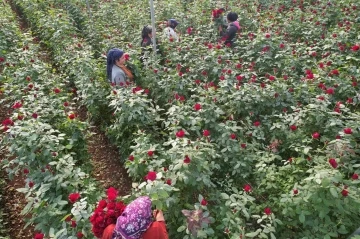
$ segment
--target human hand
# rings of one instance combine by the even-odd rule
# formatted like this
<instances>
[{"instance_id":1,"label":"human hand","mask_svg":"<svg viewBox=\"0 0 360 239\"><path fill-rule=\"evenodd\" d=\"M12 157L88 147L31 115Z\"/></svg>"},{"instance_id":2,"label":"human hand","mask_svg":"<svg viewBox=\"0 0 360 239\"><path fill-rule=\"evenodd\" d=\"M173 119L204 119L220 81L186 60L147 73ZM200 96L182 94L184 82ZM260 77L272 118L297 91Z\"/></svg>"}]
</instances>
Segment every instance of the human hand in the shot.
<instances>
[{"instance_id":1,"label":"human hand","mask_svg":"<svg viewBox=\"0 0 360 239\"><path fill-rule=\"evenodd\" d=\"M164 213L160 210L154 210L153 213L154 219L155 217L155 221L165 221L163 214Z\"/></svg>"}]
</instances>

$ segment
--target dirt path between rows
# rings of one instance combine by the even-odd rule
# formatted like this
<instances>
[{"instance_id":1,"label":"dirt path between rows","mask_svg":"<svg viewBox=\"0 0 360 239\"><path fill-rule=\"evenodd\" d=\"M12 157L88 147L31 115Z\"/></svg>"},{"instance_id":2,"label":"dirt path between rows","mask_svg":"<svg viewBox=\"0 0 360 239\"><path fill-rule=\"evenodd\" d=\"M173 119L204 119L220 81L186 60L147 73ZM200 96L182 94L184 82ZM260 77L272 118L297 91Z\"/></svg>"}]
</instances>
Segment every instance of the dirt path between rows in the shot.
<instances>
[{"instance_id":1,"label":"dirt path between rows","mask_svg":"<svg viewBox=\"0 0 360 239\"><path fill-rule=\"evenodd\" d=\"M112 145L109 141L105 134L100 129L96 126L89 129L93 135L88 139L88 149L94 169L92 176L105 188L113 187L118 189L120 197L129 194L131 190L131 180L128 175L125 168L121 165L120 160L120 156L119 151L116 146ZM86 116L87 110L83 107L79 107L78 113L80 120L85 121L87 117Z\"/></svg>"}]
</instances>

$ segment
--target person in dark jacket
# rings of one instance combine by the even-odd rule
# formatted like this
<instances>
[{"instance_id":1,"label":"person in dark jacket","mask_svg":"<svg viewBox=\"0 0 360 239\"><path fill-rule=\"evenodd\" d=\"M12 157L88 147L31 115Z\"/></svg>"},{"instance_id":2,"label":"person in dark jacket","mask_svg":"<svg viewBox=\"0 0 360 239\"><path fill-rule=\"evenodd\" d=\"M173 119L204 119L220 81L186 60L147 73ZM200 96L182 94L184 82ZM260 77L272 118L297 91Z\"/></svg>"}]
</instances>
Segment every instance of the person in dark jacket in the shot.
<instances>
[{"instance_id":1,"label":"person in dark jacket","mask_svg":"<svg viewBox=\"0 0 360 239\"><path fill-rule=\"evenodd\" d=\"M221 37L221 41L227 46L233 47L236 37L237 32L240 30L240 26L238 20L237 22L238 16L237 14L233 12L229 12L227 15L228 26L225 32L222 27L223 26L219 26L219 30Z\"/></svg>"},{"instance_id":2,"label":"person in dark jacket","mask_svg":"<svg viewBox=\"0 0 360 239\"><path fill-rule=\"evenodd\" d=\"M152 27L150 26L144 26L144 27L141 34L142 36L141 47L146 47L152 45Z\"/></svg>"},{"instance_id":3,"label":"person in dark jacket","mask_svg":"<svg viewBox=\"0 0 360 239\"><path fill-rule=\"evenodd\" d=\"M141 34L142 38L141 45L142 51L141 49L141 54L140 59L142 63L144 63L148 57L146 53L152 52L153 48L152 50L153 42L152 27L148 25L149 26L144 26L144 27ZM156 48L156 52L157 54L161 54L160 46L158 41L157 40Z\"/></svg>"}]
</instances>

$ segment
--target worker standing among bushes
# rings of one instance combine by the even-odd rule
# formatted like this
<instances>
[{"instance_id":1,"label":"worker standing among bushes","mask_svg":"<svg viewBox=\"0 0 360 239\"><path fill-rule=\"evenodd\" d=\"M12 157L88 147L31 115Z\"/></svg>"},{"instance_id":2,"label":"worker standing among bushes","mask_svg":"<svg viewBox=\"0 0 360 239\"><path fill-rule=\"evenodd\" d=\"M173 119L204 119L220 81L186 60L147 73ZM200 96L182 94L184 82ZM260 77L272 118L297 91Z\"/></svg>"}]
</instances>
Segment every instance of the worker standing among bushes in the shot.
<instances>
[{"instance_id":1,"label":"worker standing among bushes","mask_svg":"<svg viewBox=\"0 0 360 239\"><path fill-rule=\"evenodd\" d=\"M179 23L174 19L169 19L167 22L167 26L164 30L164 33L165 37L171 41L179 42L179 38L177 32L175 30L176 27Z\"/></svg>"},{"instance_id":2,"label":"worker standing among bushes","mask_svg":"<svg viewBox=\"0 0 360 239\"><path fill-rule=\"evenodd\" d=\"M126 58L126 54L121 50L117 48L110 49L107 55L107 77L110 83L117 86L125 86L127 81L133 81L133 77L134 78L132 73L125 65Z\"/></svg>"},{"instance_id":3,"label":"worker standing among bushes","mask_svg":"<svg viewBox=\"0 0 360 239\"><path fill-rule=\"evenodd\" d=\"M226 46L233 47L235 46L236 35L237 33L240 29L240 25L238 21L237 22L238 16L235 12L229 12L227 15L228 26L225 32L220 24L219 28L219 32L221 36L221 40Z\"/></svg>"}]
</instances>

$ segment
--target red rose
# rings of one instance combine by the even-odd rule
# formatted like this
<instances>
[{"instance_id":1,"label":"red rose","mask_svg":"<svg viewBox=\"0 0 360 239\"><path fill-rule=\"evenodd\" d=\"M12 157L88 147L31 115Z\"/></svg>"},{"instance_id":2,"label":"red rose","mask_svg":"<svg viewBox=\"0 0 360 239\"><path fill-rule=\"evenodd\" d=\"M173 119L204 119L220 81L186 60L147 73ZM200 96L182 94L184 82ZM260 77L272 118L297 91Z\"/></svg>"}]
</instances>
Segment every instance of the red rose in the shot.
<instances>
[{"instance_id":1,"label":"red rose","mask_svg":"<svg viewBox=\"0 0 360 239\"><path fill-rule=\"evenodd\" d=\"M157 176L156 172L152 171L148 172L148 173L146 177L146 179L152 181L156 180L156 176Z\"/></svg>"},{"instance_id":2,"label":"red rose","mask_svg":"<svg viewBox=\"0 0 360 239\"><path fill-rule=\"evenodd\" d=\"M264 209L264 213L267 215L270 215L272 213L270 208L268 207Z\"/></svg>"},{"instance_id":3,"label":"red rose","mask_svg":"<svg viewBox=\"0 0 360 239\"><path fill-rule=\"evenodd\" d=\"M358 174L354 173L351 178L354 180L357 180L359 178Z\"/></svg>"},{"instance_id":4,"label":"red rose","mask_svg":"<svg viewBox=\"0 0 360 239\"><path fill-rule=\"evenodd\" d=\"M256 127L260 126L261 123L258 121L257 121L252 124Z\"/></svg>"},{"instance_id":5,"label":"red rose","mask_svg":"<svg viewBox=\"0 0 360 239\"><path fill-rule=\"evenodd\" d=\"M331 71L331 74L334 75L339 75L339 71L336 69L335 69Z\"/></svg>"},{"instance_id":6,"label":"red rose","mask_svg":"<svg viewBox=\"0 0 360 239\"><path fill-rule=\"evenodd\" d=\"M238 75L237 77L236 75L236 79L239 81L242 81L243 77L242 75Z\"/></svg>"},{"instance_id":7,"label":"red rose","mask_svg":"<svg viewBox=\"0 0 360 239\"><path fill-rule=\"evenodd\" d=\"M13 109L17 109L22 107L22 104L20 102L16 102L12 107Z\"/></svg>"},{"instance_id":8,"label":"red rose","mask_svg":"<svg viewBox=\"0 0 360 239\"><path fill-rule=\"evenodd\" d=\"M28 184L29 188L31 188L35 185L34 184L31 180Z\"/></svg>"},{"instance_id":9,"label":"red rose","mask_svg":"<svg viewBox=\"0 0 360 239\"><path fill-rule=\"evenodd\" d=\"M75 119L75 114L72 113L68 115L68 118L71 120Z\"/></svg>"},{"instance_id":10,"label":"red rose","mask_svg":"<svg viewBox=\"0 0 360 239\"><path fill-rule=\"evenodd\" d=\"M346 128L342 131L346 134L352 134L352 129L350 128Z\"/></svg>"},{"instance_id":11,"label":"red rose","mask_svg":"<svg viewBox=\"0 0 360 239\"><path fill-rule=\"evenodd\" d=\"M339 134L338 136L337 134L336 139L341 139L342 138Z\"/></svg>"},{"instance_id":12,"label":"red rose","mask_svg":"<svg viewBox=\"0 0 360 239\"><path fill-rule=\"evenodd\" d=\"M326 93L330 95L334 94L334 89L332 88L328 88L326 91Z\"/></svg>"},{"instance_id":13,"label":"red rose","mask_svg":"<svg viewBox=\"0 0 360 239\"><path fill-rule=\"evenodd\" d=\"M250 192L252 189L251 185L247 184L245 186L244 184L243 190L246 192Z\"/></svg>"},{"instance_id":14,"label":"red rose","mask_svg":"<svg viewBox=\"0 0 360 239\"><path fill-rule=\"evenodd\" d=\"M34 237L34 239L43 239L44 238L44 234L40 233L36 233Z\"/></svg>"},{"instance_id":15,"label":"red rose","mask_svg":"<svg viewBox=\"0 0 360 239\"><path fill-rule=\"evenodd\" d=\"M230 138L234 140L235 138L236 140L236 134L234 133L233 132L230 136Z\"/></svg>"},{"instance_id":16,"label":"red rose","mask_svg":"<svg viewBox=\"0 0 360 239\"><path fill-rule=\"evenodd\" d=\"M78 193L71 193L68 197L68 198L70 202L70 203L74 203L80 198L80 194Z\"/></svg>"},{"instance_id":17,"label":"red rose","mask_svg":"<svg viewBox=\"0 0 360 239\"><path fill-rule=\"evenodd\" d=\"M282 43L278 46L282 49L285 47L285 44Z\"/></svg>"},{"instance_id":18,"label":"red rose","mask_svg":"<svg viewBox=\"0 0 360 239\"><path fill-rule=\"evenodd\" d=\"M132 155L130 155L128 159L131 161L134 161L134 156Z\"/></svg>"},{"instance_id":19,"label":"red rose","mask_svg":"<svg viewBox=\"0 0 360 239\"><path fill-rule=\"evenodd\" d=\"M275 76L270 75L269 78L270 81L274 81L275 80Z\"/></svg>"},{"instance_id":20,"label":"red rose","mask_svg":"<svg viewBox=\"0 0 360 239\"><path fill-rule=\"evenodd\" d=\"M166 185L167 184L171 186L172 182L172 180L171 179L167 179L166 181Z\"/></svg>"},{"instance_id":21,"label":"red rose","mask_svg":"<svg viewBox=\"0 0 360 239\"><path fill-rule=\"evenodd\" d=\"M37 119L38 115L37 113L33 113L32 116L34 119Z\"/></svg>"},{"instance_id":22,"label":"red rose","mask_svg":"<svg viewBox=\"0 0 360 239\"><path fill-rule=\"evenodd\" d=\"M204 130L203 132L203 136L207 137L210 136L210 131L208 130Z\"/></svg>"},{"instance_id":23,"label":"red rose","mask_svg":"<svg viewBox=\"0 0 360 239\"><path fill-rule=\"evenodd\" d=\"M72 220L71 223L71 227L75 228L77 225L76 221Z\"/></svg>"},{"instance_id":24,"label":"red rose","mask_svg":"<svg viewBox=\"0 0 360 239\"><path fill-rule=\"evenodd\" d=\"M177 133L176 131L176 137L181 138L183 138L185 135L185 131L181 130L180 129Z\"/></svg>"},{"instance_id":25,"label":"red rose","mask_svg":"<svg viewBox=\"0 0 360 239\"><path fill-rule=\"evenodd\" d=\"M292 125L291 124L290 129L293 131L297 130L297 126L296 125Z\"/></svg>"},{"instance_id":26,"label":"red rose","mask_svg":"<svg viewBox=\"0 0 360 239\"><path fill-rule=\"evenodd\" d=\"M352 104L353 102L353 98L351 98L349 97L346 102L349 104Z\"/></svg>"},{"instance_id":27,"label":"red rose","mask_svg":"<svg viewBox=\"0 0 360 239\"><path fill-rule=\"evenodd\" d=\"M125 55L124 53L124 57L125 61L128 61L130 58L129 54L126 53Z\"/></svg>"},{"instance_id":28,"label":"red rose","mask_svg":"<svg viewBox=\"0 0 360 239\"><path fill-rule=\"evenodd\" d=\"M189 164L191 161L191 160L188 155L186 155L183 161L185 164Z\"/></svg>"},{"instance_id":29,"label":"red rose","mask_svg":"<svg viewBox=\"0 0 360 239\"><path fill-rule=\"evenodd\" d=\"M153 151L149 150L147 153L149 157L152 157L154 153Z\"/></svg>"},{"instance_id":30,"label":"red rose","mask_svg":"<svg viewBox=\"0 0 360 239\"><path fill-rule=\"evenodd\" d=\"M2 123L3 126L11 126L9 125L13 126L14 124L14 122L9 118L8 118L2 121Z\"/></svg>"},{"instance_id":31,"label":"red rose","mask_svg":"<svg viewBox=\"0 0 360 239\"><path fill-rule=\"evenodd\" d=\"M317 139L321 136L320 135L318 132L314 132L312 135L312 138Z\"/></svg>"},{"instance_id":32,"label":"red rose","mask_svg":"<svg viewBox=\"0 0 360 239\"><path fill-rule=\"evenodd\" d=\"M66 107L70 106L69 105L69 103L68 102L64 102L63 106Z\"/></svg>"},{"instance_id":33,"label":"red rose","mask_svg":"<svg viewBox=\"0 0 360 239\"><path fill-rule=\"evenodd\" d=\"M69 215L65 218L65 222L70 222L72 218L72 217L73 216Z\"/></svg>"},{"instance_id":34,"label":"red rose","mask_svg":"<svg viewBox=\"0 0 360 239\"><path fill-rule=\"evenodd\" d=\"M78 232L77 235L78 238L80 239L84 237L84 236L82 232Z\"/></svg>"},{"instance_id":35,"label":"red rose","mask_svg":"<svg viewBox=\"0 0 360 239\"><path fill-rule=\"evenodd\" d=\"M56 88L52 91L55 91L53 92L57 94L61 92L62 91L58 88Z\"/></svg>"},{"instance_id":36,"label":"red rose","mask_svg":"<svg viewBox=\"0 0 360 239\"><path fill-rule=\"evenodd\" d=\"M348 196L348 190L344 189L341 191L341 193L344 197Z\"/></svg>"},{"instance_id":37,"label":"red rose","mask_svg":"<svg viewBox=\"0 0 360 239\"><path fill-rule=\"evenodd\" d=\"M242 143L241 146L241 148L246 148L248 146L244 143Z\"/></svg>"},{"instance_id":38,"label":"red rose","mask_svg":"<svg viewBox=\"0 0 360 239\"><path fill-rule=\"evenodd\" d=\"M115 188L111 187L108 189L107 190L107 195L109 200L115 200L118 194L118 192Z\"/></svg>"},{"instance_id":39,"label":"red rose","mask_svg":"<svg viewBox=\"0 0 360 239\"><path fill-rule=\"evenodd\" d=\"M197 79L195 80L195 84L199 85L201 82L201 80Z\"/></svg>"},{"instance_id":40,"label":"red rose","mask_svg":"<svg viewBox=\"0 0 360 239\"><path fill-rule=\"evenodd\" d=\"M266 33L265 36L266 38L270 38L271 36L271 34L270 33Z\"/></svg>"},{"instance_id":41,"label":"red rose","mask_svg":"<svg viewBox=\"0 0 360 239\"><path fill-rule=\"evenodd\" d=\"M288 78L287 74L286 76L285 74L283 77L284 80L287 80Z\"/></svg>"},{"instance_id":42,"label":"red rose","mask_svg":"<svg viewBox=\"0 0 360 239\"><path fill-rule=\"evenodd\" d=\"M203 206L205 206L209 203L204 199L202 199L201 204Z\"/></svg>"},{"instance_id":43,"label":"red rose","mask_svg":"<svg viewBox=\"0 0 360 239\"><path fill-rule=\"evenodd\" d=\"M355 45L351 47L351 50L354 51L358 51L360 48L360 46L359 45Z\"/></svg>"},{"instance_id":44,"label":"red rose","mask_svg":"<svg viewBox=\"0 0 360 239\"><path fill-rule=\"evenodd\" d=\"M24 174L28 174L29 172L29 171L26 167L23 171Z\"/></svg>"},{"instance_id":45,"label":"red rose","mask_svg":"<svg viewBox=\"0 0 360 239\"><path fill-rule=\"evenodd\" d=\"M333 158L329 159L329 161L330 165L334 168L337 168L338 166L338 165L335 159Z\"/></svg>"},{"instance_id":46,"label":"red rose","mask_svg":"<svg viewBox=\"0 0 360 239\"><path fill-rule=\"evenodd\" d=\"M201 105L202 104L196 103L193 108L194 108L194 110L198 111L202 108Z\"/></svg>"},{"instance_id":47,"label":"red rose","mask_svg":"<svg viewBox=\"0 0 360 239\"><path fill-rule=\"evenodd\" d=\"M296 189L294 189L293 192L294 195L297 195L298 194L298 190Z\"/></svg>"}]
</instances>

